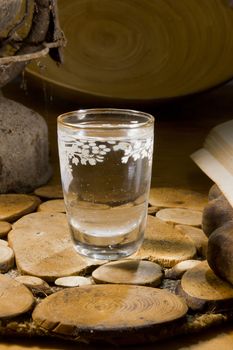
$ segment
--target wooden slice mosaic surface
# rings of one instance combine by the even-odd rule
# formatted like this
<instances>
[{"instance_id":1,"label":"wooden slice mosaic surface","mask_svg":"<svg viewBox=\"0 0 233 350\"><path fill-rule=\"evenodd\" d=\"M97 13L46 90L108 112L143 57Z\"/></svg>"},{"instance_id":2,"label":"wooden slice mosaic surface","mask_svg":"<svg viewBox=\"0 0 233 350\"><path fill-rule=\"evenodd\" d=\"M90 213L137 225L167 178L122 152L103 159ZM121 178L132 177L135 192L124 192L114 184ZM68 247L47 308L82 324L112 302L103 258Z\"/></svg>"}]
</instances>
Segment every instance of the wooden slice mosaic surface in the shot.
<instances>
[{"instance_id":1,"label":"wooden slice mosaic surface","mask_svg":"<svg viewBox=\"0 0 233 350\"><path fill-rule=\"evenodd\" d=\"M179 297L167 291L149 287L122 285L117 286L108 284L110 285L101 285L85 286L67 289L53 294L41 302L35 309L32 316L35 323L41 327L57 333L70 335L75 334L91 337L102 333L103 337L109 337L107 332L111 332L111 336L121 334L121 338L126 332L135 333L142 328L147 329L159 324L165 324L183 317L187 312L187 306Z\"/></svg>"}]
</instances>

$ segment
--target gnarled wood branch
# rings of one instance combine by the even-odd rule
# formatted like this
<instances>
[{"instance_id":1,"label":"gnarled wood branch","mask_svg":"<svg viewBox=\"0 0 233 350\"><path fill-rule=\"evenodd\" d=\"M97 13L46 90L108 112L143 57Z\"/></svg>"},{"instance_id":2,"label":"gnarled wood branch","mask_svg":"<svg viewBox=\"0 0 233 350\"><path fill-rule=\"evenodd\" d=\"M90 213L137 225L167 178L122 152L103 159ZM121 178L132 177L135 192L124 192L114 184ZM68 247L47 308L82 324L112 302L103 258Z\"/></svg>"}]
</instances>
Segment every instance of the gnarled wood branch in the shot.
<instances>
[{"instance_id":1,"label":"gnarled wood branch","mask_svg":"<svg viewBox=\"0 0 233 350\"><path fill-rule=\"evenodd\" d=\"M60 48L65 45L65 40L64 35L60 28L58 17L57 0L28 0L33 2L33 13L31 27L28 33L21 43L18 42L19 47L12 56L0 57L0 87L4 86L18 75L25 67L30 60L43 56L49 53L49 49L51 49L51 55L53 59L60 63L62 62L61 52ZM5 43L13 45L14 39L12 39L13 34L15 34L19 25L21 25L24 20L24 16L21 21L16 23L15 27L8 34L10 39L4 38ZM27 4L25 12L29 9L29 4ZM47 44L48 38L50 42Z\"/></svg>"}]
</instances>

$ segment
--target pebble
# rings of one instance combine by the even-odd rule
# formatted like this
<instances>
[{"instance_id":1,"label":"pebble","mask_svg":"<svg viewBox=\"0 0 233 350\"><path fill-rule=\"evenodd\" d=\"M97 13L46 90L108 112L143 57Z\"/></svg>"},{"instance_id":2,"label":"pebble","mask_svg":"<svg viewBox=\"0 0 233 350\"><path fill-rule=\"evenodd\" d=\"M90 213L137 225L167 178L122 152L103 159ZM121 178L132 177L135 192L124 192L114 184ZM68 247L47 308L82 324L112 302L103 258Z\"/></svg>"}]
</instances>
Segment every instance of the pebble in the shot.
<instances>
[{"instance_id":1,"label":"pebble","mask_svg":"<svg viewBox=\"0 0 233 350\"><path fill-rule=\"evenodd\" d=\"M89 285L93 284L91 278L79 276L68 276L66 277L62 277L55 280L55 285L63 287L77 287L85 285Z\"/></svg>"}]
</instances>

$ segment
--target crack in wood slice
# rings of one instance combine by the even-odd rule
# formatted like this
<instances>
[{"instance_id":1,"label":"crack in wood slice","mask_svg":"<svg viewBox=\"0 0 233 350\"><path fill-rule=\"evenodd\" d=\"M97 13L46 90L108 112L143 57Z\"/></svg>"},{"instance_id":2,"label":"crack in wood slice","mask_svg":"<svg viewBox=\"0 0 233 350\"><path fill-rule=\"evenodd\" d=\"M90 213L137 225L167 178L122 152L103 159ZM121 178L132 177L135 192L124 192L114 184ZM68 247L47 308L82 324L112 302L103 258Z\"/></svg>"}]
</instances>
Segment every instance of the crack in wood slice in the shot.
<instances>
[{"instance_id":1,"label":"crack in wood slice","mask_svg":"<svg viewBox=\"0 0 233 350\"><path fill-rule=\"evenodd\" d=\"M141 247L137 253L132 256L132 258L139 258L152 261L159 263L162 267L172 267L177 263L181 261L194 258L196 254L196 249L193 243L189 238L190 237L185 236L175 229L174 225L168 224L157 218L150 215L148 215L147 219L147 223L144 240Z\"/></svg>"},{"instance_id":2,"label":"crack in wood slice","mask_svg":"<svg viewBox=\"0 0 233 350\"><path fill-rule=\"evenodd\" d=\"M233 287L229 283L222 280L218 277L215 274L210 268L206 260L201 262L195 267L186 272L183 276L181 280L180 286L178 288L177 292L184 297L188 305L194 310L208 310L212 312L217 312L227 310L233 310Z\"/></svg>"},{"instance_id":3,"label":"crack in wood slice","mask_svg":"<svg viewBox=\"0 0 233 350\"><path fill-rule=\"evenodd\" d=\"M11 222L12 222L18 219L24 215L32 212L36 210L36 209L40 203L40 199L35 196L28 195L22 194L1 194L0 197L0 220L5 220Z\"/></svg>"},{"instance_id":4,"label":"crack in wood slice","mask_svg":"<svg viewBox=\"0 0 233 350\"><path fill-rule=\"evenodd\" d=\"M5 275L0 275L0 317L1 319L14 317L18 315L22 314L30 310L34 303L34 299L32 293L24 286L20 283Z\"/></svg>"},{"instance_id":5,"label":"crack in wood slice","mask_svg":"<svg viewBox=\"0 0 233 350\"><path fill-rule=\"evenodd\" d=\"M153 286L157 286L161 283L163 276L163 271L161 267L157 264L149 261L135 260L120 260L105 264L99 267L93 271L92 276L96 283L104 283L127 284L144 285Z\"/></svg>"},{"instance_id":6,"label":"crack in wood slice","mask_svg":"<svg viewBox=\"0 0 233 350\"><path fill-rule=\"evenodd\" d=\"M185 208L194 210L198 210L202 211L208 202L207 195L193 191L184 189L168 187L159 187L157 188L151 188L149 198L149 203L154 206L161 208Z\"/></svg>"},{"instance_id":7,"label":"crack in wood slice","mask_svg":"<svg viewBox=\"0 0 233 350\"><path fill-rule=\"evenodd\" d=\"M117 286L109 284L105 285L81 286L83 287L65 289L50 296L43 300L35 309L32 316L35 324L50 331L52 333L78 337L84 337L87 341L99 336L105 341L110 337L127 337L132 338L139 331L148 332L152 332L154 327L161 324L166 325L173 321L178 320L185 316L187 312L187 305L177 296L165 290L154 288L138 286L121 285Z\"/></svg>"},{"instance_id":8,"label":"crack in wood slice","mask_svg":"<svg viewBox=\"0 0 233 350\"><path fill-rule=\"evenodd\" d=\"M162 209L156 213L156 217L168 223L180 224L193 226L200 227L201 227L202 221L202 212L199 211L181 208L165 208L167 209Z\"/></svg>"}]
</instances>

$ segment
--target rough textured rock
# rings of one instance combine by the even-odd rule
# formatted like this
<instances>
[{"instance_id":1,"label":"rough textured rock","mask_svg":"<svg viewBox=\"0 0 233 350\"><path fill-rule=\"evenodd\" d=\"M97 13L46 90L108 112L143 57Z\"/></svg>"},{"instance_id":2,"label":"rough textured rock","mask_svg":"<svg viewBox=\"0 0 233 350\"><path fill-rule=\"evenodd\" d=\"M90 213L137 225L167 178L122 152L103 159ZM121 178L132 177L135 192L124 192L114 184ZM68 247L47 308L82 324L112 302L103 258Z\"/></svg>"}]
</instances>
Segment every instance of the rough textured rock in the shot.
<instances>
[{"instance_id":1,"label":"rough textured rock","mask_svg":"<svg viewBox=\"0 0 233 350\"><path fill-rule=\"evenodd\" d=\"M209 237L214 231L222 226L229 221L233 220L233 209L232 207L224 195L221 195L216 198L210 201L203 211L202 226L204 233Z\"/></svg>"},{"instance_id":2,"label":"rough textured rock","mask_svg":"<svg viewBox=\"0 0 233 350\"><path fill-rule=\"evenodd\" d=\"M214 231L212 233L209 238L207 254L207 258L209 265L217 275L224 279L233 284L233 220L227 222L223 225Z\"/></svg>"},{"instance_id":3,"label":"rough textured rock","mask_svg":"<svg viewBox=\"0 0 233 350\"><path fill-rule=\"evenodd\" d=\"M16 15L18 12L21 6L23 1L21 0L2 0L1 3L0 8L1 6L0 15L0 31L2 31L9 30L12 25L12 23L16 21Z\"/></svg>"},{"instance_id":4,"label":"rough textured rock","mask_svg":"<svg viewBox=\"0 0 233 350\"><path fill-rule=\"evenodd\" d=\"M49 164L48 151L48 133L47 126L43 118L37 113L16 102L5 98L0 95L0 193L17 192L29 192L33 190L37 187L47 182L51 175L51 168Z\"/></svg>"}]
</instances>

